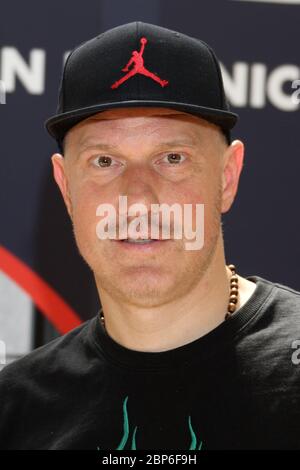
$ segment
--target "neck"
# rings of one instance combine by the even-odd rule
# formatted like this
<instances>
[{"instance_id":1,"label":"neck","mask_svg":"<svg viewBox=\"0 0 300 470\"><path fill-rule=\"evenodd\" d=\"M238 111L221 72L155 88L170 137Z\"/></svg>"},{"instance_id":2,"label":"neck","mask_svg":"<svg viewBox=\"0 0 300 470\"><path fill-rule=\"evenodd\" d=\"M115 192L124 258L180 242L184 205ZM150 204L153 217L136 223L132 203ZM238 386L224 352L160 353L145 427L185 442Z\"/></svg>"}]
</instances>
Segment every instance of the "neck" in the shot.
<instances>
[{"instance_id":1,"label":"neck","mask_svg":"<svg viewBox=\"0 0 300 470\"><path fill-rule=\"evenodd\" d=\"M139 351L158 352L175 348L193 341L206 334L224 321L228 308L230 293L230 281L232 273L225 263L223 246L218 245L214 258L201 278L194 288L184 296L172 302L152 308L145 308L121 302L104 291L99 292L105 321L105 328L108 334L117 342L127 348ZM241 306L238 299L236 310Z\"/></svg>"}]
</instances>

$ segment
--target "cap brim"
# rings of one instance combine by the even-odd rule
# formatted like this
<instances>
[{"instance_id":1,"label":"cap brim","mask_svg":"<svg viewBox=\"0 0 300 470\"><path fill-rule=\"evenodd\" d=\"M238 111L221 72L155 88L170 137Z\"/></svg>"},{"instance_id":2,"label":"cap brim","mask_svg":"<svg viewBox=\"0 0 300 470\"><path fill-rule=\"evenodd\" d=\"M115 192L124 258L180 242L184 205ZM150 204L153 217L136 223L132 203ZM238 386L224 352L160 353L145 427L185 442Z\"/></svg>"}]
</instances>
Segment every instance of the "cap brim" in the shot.
<instances>
[{"instance_id":1,"label":"cap brim","mask_svg":"<svg viewBox=\"0 0 300 470\"><path fill-rule=\"evenodd\" d=\"M232 112L194 105L186 103L171 102L150 100L132 100L128 101L123 101L119 102L105 103L75 110L53 116L45 121L45 126L50 135L58 141L62 141L65 134L75 125L87 118L102 111L115 108L134 107L141 107L145 106L150 107L161 107L179 110L202 117L206 120L215 124L226 130L232 129L238 120L238 115Z\"/></svg>"}]
</instances>

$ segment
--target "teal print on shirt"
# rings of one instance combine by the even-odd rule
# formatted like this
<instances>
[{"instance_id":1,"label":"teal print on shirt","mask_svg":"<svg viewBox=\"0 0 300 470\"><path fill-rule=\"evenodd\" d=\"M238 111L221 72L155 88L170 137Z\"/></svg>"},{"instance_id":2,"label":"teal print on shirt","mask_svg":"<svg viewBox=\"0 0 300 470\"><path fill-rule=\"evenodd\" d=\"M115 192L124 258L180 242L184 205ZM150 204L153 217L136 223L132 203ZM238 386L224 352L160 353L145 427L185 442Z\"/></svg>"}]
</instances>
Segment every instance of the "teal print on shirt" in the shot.
<instances>
[{"instance_id":1,"label":"teal print on shirt","mask_svg":"<svg viewBox=\"0 0 300 470\"><path fill-rule=\"evenodd\" d=\"M116 450L124 450L129 438L130 431L129 430L129 422L127 408L128 395L123 402L123 435L121 440ZM201 440L198 446L197 444L197 438L195 433L192 427L191 420L191 415L188 418L188 424L191 440L189 450L201 450L203 442ZM137 425L134 429L131 441L131 450L136 450L136 439ZM96 448L100 451L100 446Z\"/></svg>"}]
</instances>

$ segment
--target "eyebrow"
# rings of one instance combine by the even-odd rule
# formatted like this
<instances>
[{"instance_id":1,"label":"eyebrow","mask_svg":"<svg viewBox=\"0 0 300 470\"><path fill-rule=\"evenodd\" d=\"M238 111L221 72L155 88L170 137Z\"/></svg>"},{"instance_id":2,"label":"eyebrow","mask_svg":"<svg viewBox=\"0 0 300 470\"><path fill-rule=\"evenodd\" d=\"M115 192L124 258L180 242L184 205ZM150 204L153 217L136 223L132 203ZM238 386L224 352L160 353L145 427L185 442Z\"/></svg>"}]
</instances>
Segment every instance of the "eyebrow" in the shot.
<instances>
[{"instance_id":1,"label":"eyebrow","mask_svg":"<svg viewBox=\"0 0 300 470\"><path fill-rule=\"evenodd\" d=\"M195 140L190 138L190 139L186 140L182 139L177 139L161 142L156 145L156 147L167 148L165 147L180 146L186 146L193 147L197 144ZM98 144L91 142L87 141L83 141L78 149L82 150L86 150L89 148L98 148L103 150L107 150L107 151L116 149L117 148L122 146L120 145L116 145L105 143L98 143Z\"/></svg>"}]
</instances>

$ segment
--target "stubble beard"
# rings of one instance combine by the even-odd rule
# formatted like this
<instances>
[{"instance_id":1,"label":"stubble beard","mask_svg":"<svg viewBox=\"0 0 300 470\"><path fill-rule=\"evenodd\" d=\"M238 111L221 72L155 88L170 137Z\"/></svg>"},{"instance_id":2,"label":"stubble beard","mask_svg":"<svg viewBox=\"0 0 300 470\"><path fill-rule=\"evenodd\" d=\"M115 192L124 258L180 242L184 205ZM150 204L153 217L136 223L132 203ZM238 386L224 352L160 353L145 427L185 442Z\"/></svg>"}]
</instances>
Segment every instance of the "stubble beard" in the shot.
<instances>
[{"instance_id":1,"label":"stubble beard","mask_svg":"<svg viewBox=\"0 0 300 470\"><path fill-rule=\"evenodd\" d=\"M185 295L199 284L214 260L218 248L222 242L221 201L221 188L220 186L213 209L213 213L211 225L209 229L210 234L205 241L202 249L188 252L188 261L178 263L178 267L172 260L176 260L176 252L180 261L180 254L184 249L183 243L178 244L176 248L172 252L172 256L166 258L170 265L168 270L164 265L165 276L159 273L159 269L157 270L158 274L153 271L133 266L130 268L118 265L112 259L111 254L106 256L106 261L102 260L102 267L95 266L93 262L88 263L94 273L96 283L101 296L102 291L118 302L136 306L138 308L151 308L164 305L173 301Z\"/></svg>"}]
</instances>

